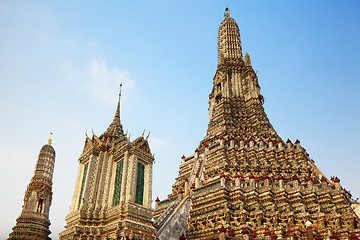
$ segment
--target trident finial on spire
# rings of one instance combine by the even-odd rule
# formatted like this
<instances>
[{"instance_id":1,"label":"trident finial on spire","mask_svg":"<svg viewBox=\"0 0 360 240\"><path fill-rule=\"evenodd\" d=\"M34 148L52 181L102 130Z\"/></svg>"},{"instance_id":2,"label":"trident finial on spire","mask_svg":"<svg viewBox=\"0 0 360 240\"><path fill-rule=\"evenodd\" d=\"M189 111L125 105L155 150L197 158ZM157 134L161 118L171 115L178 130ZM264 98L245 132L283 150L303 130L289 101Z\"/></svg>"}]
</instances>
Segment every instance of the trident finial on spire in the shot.
<instances>
[{"instance_id":1,"label":"trident finial on spire","mask_svg":"<svg viewBox=\"0 0 360 240\"><path fill-rule=\"evenodd\" d=\"M226 7L225 10L224 16L225 18L229 18L230 17L230 13L228 7Z\"/></svg>"},{"instance_id":2,"label":"trident finial on spire","mask_svg":"<svg viewBox=\"0 0 360 240\"><path fill-rule=\"evenodd\" d=\"M53 133L50 133L50 136L48 140L48 144L51 145L52 143L52 137Z\"/></svg>"}]
</instances>

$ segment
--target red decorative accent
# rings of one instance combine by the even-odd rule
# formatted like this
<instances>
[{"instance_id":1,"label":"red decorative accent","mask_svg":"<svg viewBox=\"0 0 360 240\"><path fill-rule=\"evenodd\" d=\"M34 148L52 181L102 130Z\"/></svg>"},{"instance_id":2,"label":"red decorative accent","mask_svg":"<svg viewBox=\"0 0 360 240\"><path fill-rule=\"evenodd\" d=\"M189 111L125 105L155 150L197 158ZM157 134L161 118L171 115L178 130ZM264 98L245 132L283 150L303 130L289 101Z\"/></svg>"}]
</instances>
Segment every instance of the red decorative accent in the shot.
<instances>
[{"instance_id":1,"label":"red decorative accent","mask_svg":"<svg viewBox=\"0 0 360 240\"><path fill-rule=\"evenodd\" d=\"M259 180L256 176L254 180L257 182L259 182Z\"/></svg>"},{"instance_id":2,"label":"red decorative accent","mask_svg":"<svg viewBox=\"0 0 360 240\"><path fill-rule=\"evenodd\" d=\"M264 232L264 235L269 236L271 233L267 228Z\"/></svg>"},{"instance_id":3,"label":"red decorative accent","mask_svg":"<svg viewBox=\"0 0 360 240\"><path fill-rule=\"evenodd\" d=\"M199 177L198 173L197 172L195 176L198 177Z\"/></svg>"},{"instance_id":4,"label":"red decorative accent","mask_svg":"<svg viewBox=\"0 0 360 240\"><path fill-rule=\"evenodd\" d=\"M327 179L323 176L322 175L321 182L327 182Z\"/></svg>"},{"instance_id":5,"label":"red decorative accent","mask_svg":"<svg viewBox=\"0 0 360 240\"><path fill-rule=\"evenodd\" d=\"M225 178L225 174L224 173L225 172L221 173L220 178Z\"/></svg>"},{"instance_id":6,"label":"red decorative accent","mask_svg":"<svg viewBox=\"0 0 360 240\"><path fill-rule=\"evenodd\" d=\"M249 237L253 238L257 237L256 236L255 232L250 232L252 233L248 234Z\"/></svg>"},{"instance_id":7,"label":"red decorative accent","mask_svg":"<svg viewBox=\"0 0 360 240\"><path fill-rule=\"evenodd\" d=\"M239 178L240 177L237 172L236 172L234 176L234 178Z\"/></svg>"},{"instance_id":8,"label":"red decorative accent","mask_svg":"<svg viewBox=\"0 0 360 240\"><path fill-rule=\"evenodd\" d=\"M297 139L295 142L295 144L300 144L300 141Z\"/></svg>"},{"instance_id":9,"label":"red decorative accent","mask_svg":"<svg viewBox=\"0 0 360 240\"><path fill-rule=\"evenodd\" d=\"M359 239L354 232L352 232L349 238L352 240L356 240Z\"/></svg>"},{"instance_id":10,"label":"red decorative accent","mask_svg":"<svg viewBox=\"0 0 360 240\"><path fill-rule=\"evenodd\" d=\"M241 176L240 181L244 181L245 180L243 176L242 178Z\"/></svg>"},{"instance_id":11,"label":"red decorative accent","mask_svg":"<svg viewBox=\"0 0 360 240\"><path fill-rule=\"evenodd\" d=\"M277 140L277 143L283 142L279 137Z\"/></svg>"},{"instance_id":12,"label":"red decorative accent","mask_svg":"<svg viewBox=\"0 0 360 240\"><path fill-rule=\"evenodd\" d=\"M277 235L276 234L272 234L271 237L273 239L277 239Z\"/></svg>"},{"instance_id":13,"label":"red decorative accent","mask_svg":"<svg viewBox=\"0 0 360 240\"><path fill-rule=\"evenodd\" d=\"M230 181L230 177L228 176L226 176L225 179L226 181Z\"/></svg>"},{"instance_id":14,"label":"red decorative accent","mask_svg":"<svg viewBox=\"0 0 360 240\"><path fill-rule=\"evenodd\" d=\"M232 135L229 139L229 140L233 140L233 139Z\"/></svg>"},{"instance_id":15,"label":"red decorative accent","mask_svg":"<svg viewBox=\"0 0 360 240\"><path fill-rule=\"evenodd\" d=\"M185 158L184 154L181 158L181 159L185 159Z\"/></svg>"},{"instance_id":16,"label":"red decorative accent","mask_svg":"<svg viewBox=\"0 0 360 240\"><path fill-rule=\"evenodd\" d=\"M316 226L314 227L311 228L313 229L318 228L319 227L319 223L323 221L328 220L327 218L323 218L318 221ZM304 229L300 226L296 224L292 225L288 228L290 229L295 226L299 228L300 230L304 232L305 231L307 230L305 229Z\"/></svg>"},{"instance_id":17,"label":"red decorative accent","mask_svg":"<svg viewBox=\"0 0 360 240\"><path fill-rule=\"evenodd\" d=\"M232 229L228 229L227 231L229 236L231 237L235 237L235 234L233 230Z\"/></svg>"},{"instance_id":18,"label":"red decorative accent","mask_svg":"<svg viewBox=\"0 0 360 240\"><path fill-rule=\"evenodd\" d=\"M339 183L340 181L341 180L337 177L335 177L334 181L335 183Z\"/></svg>"},{"instance_id":19,"label":"red decorative accent","mask_svg":"<svg viewBox=\"0 0 360 240\"><path fill-rule=\"evenodd\" d=\"M157 202L160 202L159 198L157 197L155 201L155 202L159 203Z\"/></svg>"},{"instance_id":20,"label":"red decorative accent","mask_svg":"<svg viewBox=\"0 0 360 240\"><path fill-rule=\"evenodd\" d=\"M339 239L335 233L331 236L330 235L330 239Z\"/></svg>"},{"instance_id":21,"label":"red decorative accent","mask_svg":"<svg viewBox=\"0 0 360 240\"><path fill-rule=\"evenodd\" d=\"M185 238L184 234L182 234L179 240L186 240L186 236Z\"/></svg>"},{"instance_id":22,"label":"red decorative accent","mask_svg":"<svg viewBox=\"0 0 360 240\"><path fill-rule=\"evenodd\" d=\"M188 182L188 178L185 177L185 182Z\"/></svg>"},{"instance_id":23,"label":"red decorative accent","mask_svg":"<svg viewBox=\"0 0 360 240\"><path fill-rule=\"evenodd\" d=\"M255 178L253 177L255 176L251 173L249 177L251 179Z\"/></svg>"},{"instance_id":24,"label":"red decorative accent","mask_svg":"<svg viewBox=\"0 0 360 240\"><path fill-rule=\"evenodd\" d=\"M288 138L286 142L287 143L291 143L292 145L292 143Z\"/></svg>"},{"instance_id":25,"label":"red decorative accent","mask_svg":"<svg viewBox=\"0 0 360 240\"><path fill-rule=\"evenodd\" d=\"M248 229L247 228L243 228L241 231L242 234L246 234L250 233Z\"/></svg>"},{"instance_id":26,"label":"red decorative accent","mask_svg":"<svg viewBox=\"0 0 360 240\"><path fill-rule=\"evenodd\" d=\"M226 230L223 225L222 225L220 229L219 230L220 233L225 233L226 231Z\"/></svg>"},{"instance_id":27,"label":"red decorative accent","mask_svg":"<svg viewBox=\"0 0 360 240\"><path fill-rule=\"evenodd\" d=\"M184 193L182 189L181 188L178 190L178 194L180 194Z\"/></svg>"},{"instance_id":28,"label":"red decorative accent","mask_svg":"<svg viewBox=\"0 0 360 240\"><path fill-rule=\"evenodd\" d=\"M195 153L199 152L199 149L197 147L195 150Z\"/></svg>"},{"instance_id":29,"label":"red decorative accent","mask_svg":"<svg viewBox=\"0 0 360 240\"><path fill-rule=\"evenodd\" d=\"M295 174L292 179L295 180L299 180L299 179Z\"/></svg>"},{"instance_id":30,"label":"red decorative accent","mask_svg":"<svg viewBox=\"0 0 360 240\"><path fill-rule=\"evenodd\" d=\"M268 140L268 143L272 142L273 143L272 139L270 137Z\"/></svg>"},{"instance_id":31,"label":"red decorative accent","mask_svg":"<svg viewBox=\"0 0 360 240\"><path fill-rule=\"evenodd\" d=\"M220 135L219 139L221 140L224 139L223 135Z\"/></svg>"},{"instance_id":32,"label":"red decorative accent","mask_svg":"<svg viewBox=\"0 0 360 240\"><path fill-rule=\"evenodd\" d=\"M194 189L195 188L195 184L193 183L190 187L190 189Z\"/></svg>"},{"instance_id":33,"label":"red decorative accent","mask_svg":"<svg viewBox=\"0 0 360 240\"><path fill-rule=\"evenodd\" d=\"M240 141L244 141L244 139L241 135L240 140Z\"/></svg>"},{"instance_id":34,"label":"red decorative accent","mask_svg":"<svg viewBox=\"0 0 360 240\"><path fill-rule=\"evenodd\" d=\"M269 179L269 177L266 173L263 177L263 179Z\"/></svg>"}]
</instances>

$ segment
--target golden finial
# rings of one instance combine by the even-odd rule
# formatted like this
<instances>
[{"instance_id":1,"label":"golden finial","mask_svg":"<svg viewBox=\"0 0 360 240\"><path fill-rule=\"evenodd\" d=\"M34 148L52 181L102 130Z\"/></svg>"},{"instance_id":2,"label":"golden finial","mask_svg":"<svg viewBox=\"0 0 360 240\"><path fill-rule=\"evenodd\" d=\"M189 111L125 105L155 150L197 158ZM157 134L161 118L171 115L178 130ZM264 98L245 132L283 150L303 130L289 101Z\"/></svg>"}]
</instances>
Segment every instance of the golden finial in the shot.
<instances>
[{"instance_id":1,"label":"golden finial","mask_svg":"<svg viewBox=\"0 0 360 240\"><path fill-rule=\"evenodd\" d=\"M120 83L120 89L119 96L121 96L121 93L122 83Z\"/></svg>"},{"instance_id":2,"label":"golden finial","mask_svg":"<svg viewBox=\"0 0 360 240\"><path fill-rule=\"evenodd\" d=\"M50 133L50 136L48 140L48 144L51 145L52 143L52 137L53 133Z\"/></svg>"},{"instance_id":3,"label":"golden finial","mask_svg":"<svg viewBox=\"0 0 360 240\"><path fill-rule=\"evenodd\" d=\"M115 119L116 118L120 119L120 108L121 94L122 83L120 83L119 97L116 111L114 121Z\"/></svg>"},{"instance_id":4,"label":"golden finial","mask_svg":"<svg viewBox=\"0 0 360 240\"><path fill-rule=\"evenodd\" d=\"M224 15L225 18L229 18L230 17L230 13L228 7L226 7Z\"/></svg>"}]
</instances>

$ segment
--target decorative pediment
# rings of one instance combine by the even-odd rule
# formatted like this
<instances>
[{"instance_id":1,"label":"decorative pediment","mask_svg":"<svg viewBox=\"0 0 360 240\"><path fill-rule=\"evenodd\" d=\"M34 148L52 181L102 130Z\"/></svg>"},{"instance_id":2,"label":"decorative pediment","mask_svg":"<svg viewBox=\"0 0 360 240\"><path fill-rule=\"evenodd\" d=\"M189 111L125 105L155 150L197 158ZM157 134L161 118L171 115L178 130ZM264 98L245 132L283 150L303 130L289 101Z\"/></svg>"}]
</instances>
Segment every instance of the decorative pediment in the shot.
<instances>
[{"instance_id":1,"label":"decorative pediment","mask_svg":"<svg viewBox=\"0 0 360 240\"><path fill-rule=\"evenodd\" d=\"M150 147L149 146L147 139L146 141L143 137L139 137L133 141L133 145L140 149L141 150L151 155Z\"/></svg>"},{"instance_id":2,"label":"decorative pediment","mask_svg":"<svg viewBox=\"0 0 360 240\"><path fill-rule=\"evenodd\" d=\"M224 72L220 71L217 70L213 79L214 84L220 83L225 77L225 76Z\"/></svg>"},{"instance_id":3,"label":"decorative pediment","mask_svg":"<svg viewBox=\"0 0 360 240\"><path fill-rule=\"evenodd\" d=\"M92 140L87 136L86 137L86 138L84 146L83 153L84 153L90 150L93 146Z\"/></svg>"}]
</instances>

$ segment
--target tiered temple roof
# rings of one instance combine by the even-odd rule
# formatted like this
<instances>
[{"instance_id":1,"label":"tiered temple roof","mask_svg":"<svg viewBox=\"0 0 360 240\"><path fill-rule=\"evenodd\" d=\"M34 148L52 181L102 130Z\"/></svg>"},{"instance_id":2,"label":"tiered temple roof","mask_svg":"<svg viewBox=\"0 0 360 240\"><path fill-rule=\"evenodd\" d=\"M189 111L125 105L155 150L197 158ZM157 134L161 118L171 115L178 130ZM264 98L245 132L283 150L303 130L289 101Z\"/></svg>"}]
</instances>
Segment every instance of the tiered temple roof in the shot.
<instances>
[{"instance_id":1,"label":"tiered temple roof","mask_svg":"<svg viewBox=\"0 0 360 240\"><path fill-rule=\"evenodd\" d=\"M153 210L151 209L152 189L152 166L154 159L149 147L148 138L143 135L132 141L123 131L120 119L120 92L115 117L105 132L98 137L93 133L91 140L86 134L85 146L79 160L79 168L72 201L69 212L65 219L66 223L65 229L59 235L59 239L65 240L82 239L154 239L155 229L152 225Z\"/></svg>"},{"instance_id":2,"label":"tiered temple roof","mask_svg":"<svg viewBox=\"0 0 360 240\"><path fill-rule=\"evenodd\" d=\"M336 176L329 179L318 169L298 139L294 143L289 140L285 142L280 138L270 123L262 105L263 101L257 76L252 68L249 53L243 59L239 30L235 20L231 18L227 8L219 28L218 41L218 65L213 81L213 87L209 97L209 122L206 135L192 156L182 157L178 175L167 200L156 201L155 218L158 239L303 239L355 239L360 238L359 217L353 210L351 195L340 185L340 181Z\"/></svg>"}]
</instances>

